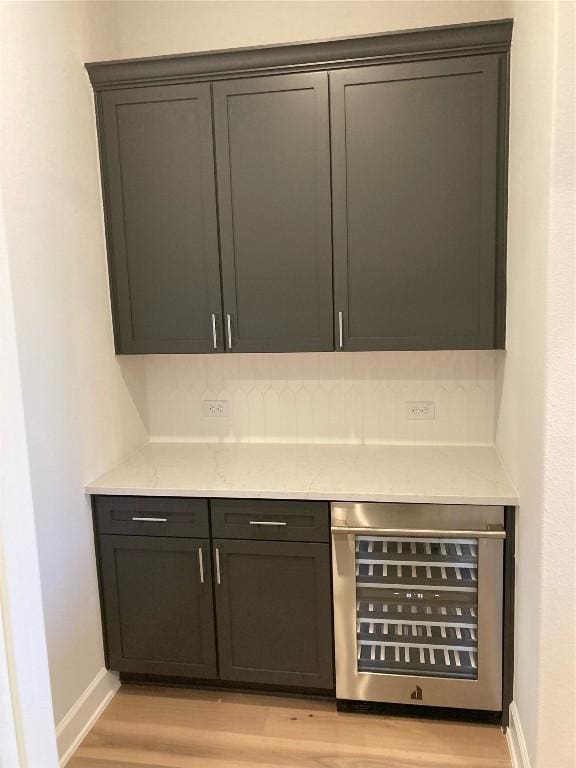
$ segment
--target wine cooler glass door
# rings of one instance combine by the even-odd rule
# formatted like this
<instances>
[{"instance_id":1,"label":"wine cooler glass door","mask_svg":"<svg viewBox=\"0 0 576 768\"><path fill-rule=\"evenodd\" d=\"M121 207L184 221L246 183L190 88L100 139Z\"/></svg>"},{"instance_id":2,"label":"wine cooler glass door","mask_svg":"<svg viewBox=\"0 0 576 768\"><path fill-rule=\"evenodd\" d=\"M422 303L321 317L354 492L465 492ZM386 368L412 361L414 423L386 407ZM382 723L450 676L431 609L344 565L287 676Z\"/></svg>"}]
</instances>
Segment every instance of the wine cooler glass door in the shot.
<instances>
[{"instance_id":1,"label":"wine cooler glass door","mask_svg":"<svg viewBox=\"0 0 576 768\"><path fill-rule=\"evenodd\" d=\"M476 680L478 667L478 539L468 539L387 537L356 535L355 541L357 668L361 672L432 676Z\"/></svg>"}]
</instances>

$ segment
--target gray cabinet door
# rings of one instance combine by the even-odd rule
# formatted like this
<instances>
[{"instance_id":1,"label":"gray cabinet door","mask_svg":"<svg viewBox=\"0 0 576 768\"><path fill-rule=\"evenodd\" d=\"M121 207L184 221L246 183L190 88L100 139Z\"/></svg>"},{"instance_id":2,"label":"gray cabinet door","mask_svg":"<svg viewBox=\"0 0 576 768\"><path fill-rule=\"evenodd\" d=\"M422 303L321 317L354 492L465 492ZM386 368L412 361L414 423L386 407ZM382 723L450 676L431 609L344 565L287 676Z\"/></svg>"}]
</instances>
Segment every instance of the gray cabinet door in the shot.
<instances>
[{"instance_id":1,"label":"gray cabinet door","mask_svg":"<svg viewBox=\"0 0 576 768\"><path fill-rule=\"evenodd\" d=\"M222 351L223 343L210 90L210 84L183 84L164 86L123 89L106 92L100 96L100 133L103 185L106 202L108 243L116 348L118 353L180 353Z\"/></svg>"},{"instance_id":2,"label":"gray cabinet door","mask_svg":"<svg viewBox=\"0 0 576 768\"><path fill-rule=\"evenodd\" d=\"M223 680L323 689L334 688L329 544L258 541L242 541L215 539L213 544L216 561L216 580L215 589L220 675Z\"/></svg>"},{"instance_id":3,"label":"gray cabinet door","mask_svg":"<svg viewBox=\"0 0 576 768\"><path fill-rule=\"evenodd\" d=\"M335 327L342 348L352 350L487 348L495 347L495 300L497 292L497 232L498 188L499 56L491 55L348 69L330 73L334 232Z\"/></svg>"},{"instance_id":4,"label":"gray cabinet door","mask_svg":"<svg viewBox=\"0 0 576 768\"><path fill-rule=\"evenodd\" d=\"M213 90L224 306L228 349L240 352L333 350L331 225L328 88L326 72L234 80L213 84Z\"/></svg>"},{"instance_id":5,"label":"gray cabinet door","mask_svg":"<svg viewBox=\"0 0 576 768\"><path fill-rule=\"evenodd\" d=\"M107 662L110 669L122 672L209 678L216 678L216 661L210 550L210 540L199 539L112 535L99 535L101 585L107 647Z\"/></svg>"}]
</instances>

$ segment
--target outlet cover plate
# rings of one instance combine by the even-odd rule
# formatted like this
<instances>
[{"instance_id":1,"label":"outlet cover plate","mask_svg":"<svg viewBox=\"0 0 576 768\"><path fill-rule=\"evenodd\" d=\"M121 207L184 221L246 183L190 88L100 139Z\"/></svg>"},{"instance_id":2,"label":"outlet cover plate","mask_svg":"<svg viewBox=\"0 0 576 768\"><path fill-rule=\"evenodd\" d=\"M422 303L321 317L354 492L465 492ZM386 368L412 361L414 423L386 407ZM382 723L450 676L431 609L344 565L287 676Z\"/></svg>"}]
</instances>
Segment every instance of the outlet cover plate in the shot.
<instances>
[{"instance_id":1,"label":"outlet cover plate","mask_svg":"<svg viewBox=\"0 0 576 768\"><path fill-rule=\"evenodd\" d=\"M431 401L413 401L405 403L405 415L408 420L435 420L435 402Z\"/></svg>"},{"instance_id":2,"label":"outlet cover plate","mask_svg":"<svg viewBox=\"0 0 576 768\"><path fill-rule=\"evenodd\" d=\"M204 400L203 403L204 416L211 418L226 418L230 416L230 405L228 400Z\"/></svg>"}]
</instances>

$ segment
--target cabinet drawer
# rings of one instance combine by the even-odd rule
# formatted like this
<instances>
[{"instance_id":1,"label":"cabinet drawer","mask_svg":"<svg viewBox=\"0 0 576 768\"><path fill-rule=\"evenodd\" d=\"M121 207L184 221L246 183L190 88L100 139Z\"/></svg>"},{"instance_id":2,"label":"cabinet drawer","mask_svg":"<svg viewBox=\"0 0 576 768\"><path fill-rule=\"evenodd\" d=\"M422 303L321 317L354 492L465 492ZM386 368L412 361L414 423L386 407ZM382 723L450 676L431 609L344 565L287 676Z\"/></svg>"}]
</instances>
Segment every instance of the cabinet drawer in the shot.
<instances>
[{"instance_id":1,"label":"cabinet drawer","mask_svg":"<svg viewBox=\"0 0 576 768\"><path fill-rule=\"evenodd\" d=\"M315 542L329 542L329 504L324 502L289 501L283 500L232 500L211 500L210 505L213 536L218 538Z\"/></svg>"},{"instance_id":2,"label":"cabinet drawer","mask_svg":"<svg viewBox=\"0 0 576 768\"><path fill-rule=\"evenodd\" d=\"M208 501L203 499L167 498L119 496L96 496L94 500L94 508L97 532L101 534L114 534L209 538Z\"/></svg>"}]
</instances>

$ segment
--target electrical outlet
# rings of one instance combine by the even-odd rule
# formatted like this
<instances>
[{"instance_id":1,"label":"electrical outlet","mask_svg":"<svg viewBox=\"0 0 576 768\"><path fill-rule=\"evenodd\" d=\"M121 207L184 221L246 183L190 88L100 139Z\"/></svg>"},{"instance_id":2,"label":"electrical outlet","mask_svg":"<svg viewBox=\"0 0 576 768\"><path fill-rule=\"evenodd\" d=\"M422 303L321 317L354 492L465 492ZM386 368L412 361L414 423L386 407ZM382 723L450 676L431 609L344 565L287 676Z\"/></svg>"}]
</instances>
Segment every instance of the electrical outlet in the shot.
<instances>
[{"instance_id":1,"label":"electrical outlet","mask_svg":"<svg viewBox=\"0 0 576 768\"><path fill-rule=\"evenodd\" d=\"M418 401L416 402L405 402L406 411L405 414L408 420L435 420L435 403L428 401Z\"/></svg>"},{"instance_id":2,"label":"electrical outlet","mask_svg":"<svg viewBox=\"0 0 576 768\"><path fill-rule=\"evenodd\" d=\"M229 400L203 400L204 412L204 417L215 417L226 418L230 416Z\"/></svg>"}]
</instances>

